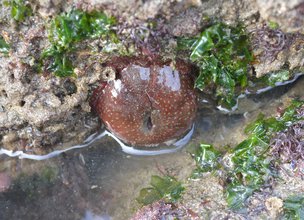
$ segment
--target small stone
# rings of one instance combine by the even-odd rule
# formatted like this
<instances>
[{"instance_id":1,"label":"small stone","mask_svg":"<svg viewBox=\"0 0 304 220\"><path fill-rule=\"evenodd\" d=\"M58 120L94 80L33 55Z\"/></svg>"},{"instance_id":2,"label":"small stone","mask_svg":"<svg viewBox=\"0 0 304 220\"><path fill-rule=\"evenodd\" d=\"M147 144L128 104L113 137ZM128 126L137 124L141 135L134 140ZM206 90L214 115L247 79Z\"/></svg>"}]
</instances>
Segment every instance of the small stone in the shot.
<instances>
[{"instance_id":1,"label":"small stone","mask_svg":"<svg viewBox=\"0 0 304 220\"><path fill-rule=\"evenodd\" d=\"M0 172L0 192L3 192L9 189L11 182L11 178L8 174L7 172Z\"/></svg>"},{"instance_id":2,"label":"small stone","mask_svg":"<svg viewBox=\"0 0 304 220\"><path fill-rule=\"evenodd\" d=\"M15 132L11 132L9 133L4 136L3 137L2 141L4 142L2 143L9 143L14 141L17 140L17 133Z\"/></svg>"},{"instance_id":3,"label":"small stone","mask_svg":"<svg viewBox=\"0 0 304 220\"><path fill-rule=\"evenodd\" d=\"M279 215L283 208L283 200L277 197L272 197L268 198L265 202L265 204L266 208L270 215L271 219L277 219L275 218Z\"/></svg>"}]
</instances>

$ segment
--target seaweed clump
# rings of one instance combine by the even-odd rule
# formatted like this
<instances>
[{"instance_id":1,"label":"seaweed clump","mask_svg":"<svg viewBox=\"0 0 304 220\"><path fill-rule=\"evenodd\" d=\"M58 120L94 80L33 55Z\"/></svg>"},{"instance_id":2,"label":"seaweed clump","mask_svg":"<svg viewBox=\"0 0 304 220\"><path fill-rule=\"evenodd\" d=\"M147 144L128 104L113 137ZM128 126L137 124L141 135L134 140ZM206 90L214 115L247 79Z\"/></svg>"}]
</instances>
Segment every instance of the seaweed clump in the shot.
<instances>
[{"instance_id":1,"label":"seaweed clump","mask_svg":"<svg viewBox=\"0 0 304 220\"><path fill-rule=\"evenodd\" d=\"M144 205L148 205L153 203L162 199L166 202L168 203L172 202L176 202L181 196L181 194L184 190L184 188L181 183L174 178L175 177L167 176L162 177L154 175L151 177L151 181L150 183L151 187L141 189L140 194L137 198L137 200L140 204Z\"/></svg>"},{"instance_id":2,"label":"seaweed clump","mask_svg":"<svg viewBox=\"0 0 304 220\"><path fill-rule=\"evenodd\" d=\"M236 105L236 101L238 90L244 89L247 84L247 78L249 67L253 59L253 57L250 46L249 38L243 26L239 25L235 27L227 25L223 23L217 23L204 30L197 38L185 39L180 39L178 43L178 48L181 49L191 48L190 60L198 66L200 71L195 83L195 87L203 91L213 91L219 104L227 108L231 108Z\"/></svg>"},{"instance_id":3,"label":"seaweed clump","mask_svg":"<svg viewBox=\"0 0 304 220\"><path fill-rule=\"evenodd\" d=\"M4 40L2 36L0 34L0 53L5 54L3 55L8 55L10 47L8 43Z\"/></svg>"},{"instance_id":4,"label":"seaweed clump","mask_svg":"<svg viewBox=\"0 0 304 220\"><path fill-rule=\"evenodd\" d=\"M32 10L29 4L24 0L11 0L7 1L4 1L4 5L11 7L11 16L15 21L20 22L24 21L26 18L27 17L32 15Z\"/></svg>"},{"instance_id":5,"label":"seaweed clump","mask_svg":"<svg viewBox=\"0 0 304 220\"><path fill-rule=\"evenodd\" d=\"M230 207L236 209L240 208L244 206L244 201L255 191L261 188L267 181L276 176L276 173L273 166L276 159L271 153L272 149L273 137L278 133L290 129L290 127L293 123L297 123L304 117L300 118L298 113L299 109L303 108L304 102L302 101L294 101L284 112L280 117L276 118L275 117L265 118L261 115L258 120L257 120L248 126L245 131L250 137L239 144L239 145L234 148L232 154L229 156L234 168L228 172L228 178L229 182L226 189L227 195L227 200Z\"/></svg>"},{"instance_id":6,"label":"seaweed clump","mask_svg":"<svg viewBox=\"0 0 304 220\"><path fill-rule=\"evenodd\" d=\"M114 35L115 39L115 33L110 27L116 23L115 17L109 17L102 12L92 11L94 12L86 12L74 9L67 13L57 16L51 23L49 30L49 38L51 46L43 52L42 56L42 60L46 60L45 59L50 57L51 61L46 63L48 63L47 69L55 73L56 76L64 77L68 76L72 76L74 73L72 63L69 57L69 53L75 50L75 44L83 40L88 39L103 38L107 39Z\"/></svg>"},{"instance_id":7,"label":"seaweed clump","mask_svg":"<svg viewBox=\"0 0 304 220\"><path fill-rule=\"evenodd\" d=\"M282 219L290 219L299 220L304 219L304 196L302 195L297 195L295 196L291 196L284 200L283 210L283 214Z\"/></svg>"},{"instance_id":8,"label":"seaweed clump","mask_svg":"<svg viewBox=\"0 0 304 220\"><path fill-rule=\"evenodd\" d=\"M198 177L199 177L201 173L208 172L212 172L210 171L216 170L220 168L220 162L219 162L221 155L221 153L211 145L207 144L201 144L200 146L193 155L194 159L195 159L197 168L194 171L192 176L193 178Z\"/></svg>"}]
</instances>

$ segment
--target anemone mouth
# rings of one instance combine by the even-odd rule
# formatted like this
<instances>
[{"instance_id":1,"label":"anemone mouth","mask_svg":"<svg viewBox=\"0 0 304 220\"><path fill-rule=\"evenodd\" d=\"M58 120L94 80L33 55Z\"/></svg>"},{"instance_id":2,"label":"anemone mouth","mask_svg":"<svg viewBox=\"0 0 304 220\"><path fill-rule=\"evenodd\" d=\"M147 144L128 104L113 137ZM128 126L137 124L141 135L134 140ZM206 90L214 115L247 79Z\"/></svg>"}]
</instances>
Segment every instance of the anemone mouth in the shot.
<instances>
[{"instance_id":1,"label":"anemone mouth","mask_svg":"<svg viewBox=\"0 0 304 220\"><path fill-rule=\"evenodd\" d=\"M155 126L152 119L152 114L151 112L147 112L144 116L143 120L142 129L143 133L148 134L152 132L154 126Z\"/></svg>"},{"instance_id":2,"label":"anemone mouth","mask_svg":"<svg viewBox=\"0 0 304 220\"><path fill-rule=\"evenodd\" d=\"M153 127L151 116L152 115L148 116L146 120L145 119L145 124L146 128L150 131Z\"/></svg>"}]
</instances>

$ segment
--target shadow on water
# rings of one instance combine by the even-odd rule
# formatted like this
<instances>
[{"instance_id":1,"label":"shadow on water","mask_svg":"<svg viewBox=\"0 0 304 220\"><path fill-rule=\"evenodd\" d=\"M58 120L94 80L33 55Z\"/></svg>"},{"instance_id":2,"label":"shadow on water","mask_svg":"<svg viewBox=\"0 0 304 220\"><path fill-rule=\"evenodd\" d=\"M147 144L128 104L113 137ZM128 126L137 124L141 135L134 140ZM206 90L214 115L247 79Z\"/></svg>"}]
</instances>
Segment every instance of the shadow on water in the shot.
<instances>
[{"instance_id":1,"label":"shadow on water","mask_svg":"<svg viewBox=\"0 0 304 220\"><path fill-rule=\"evenodd\" d=\"M226 145L232 146L244 138L243 130L246 124L255 118L260 113L273 114L282 103L294 98L303 98L304 77L300 77L297 81L291 84L278 87L258 95L250 95L239 100L239 109L233 113L225 114L211 108L201 108L198 115L193 136L189 144L177 152L173 153L154 156L142 156L130 155L123 152L118 143L108 136L92 143L90 147L69 151L50 159L41 161L25 160L1 156L0 177L0 219L82 219L89 220L128 219L137 207L135 199L141 188L148 185L151 175L158 175L167 174L175 176L179 179L183 180L187 178L194 167L194 163L189 153L202 142L211 143L218 147Z\"/></svg>"}]
</instances>

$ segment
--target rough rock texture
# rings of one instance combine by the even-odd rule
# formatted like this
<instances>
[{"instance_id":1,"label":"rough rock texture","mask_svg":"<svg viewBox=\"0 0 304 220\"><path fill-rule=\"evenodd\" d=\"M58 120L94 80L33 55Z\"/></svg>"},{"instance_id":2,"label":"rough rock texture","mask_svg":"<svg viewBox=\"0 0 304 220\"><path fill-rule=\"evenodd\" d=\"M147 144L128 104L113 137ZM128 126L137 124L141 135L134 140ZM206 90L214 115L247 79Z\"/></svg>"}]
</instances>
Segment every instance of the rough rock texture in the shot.
<instances>
[{"instance_id":1,"label":"rough rock texture","mask_svg":"<svg viewBox=\"0 0 304 220\"><path fill-rule=\"evenodd\" d=\"M256 3L261 16L264 20L269 21L277 22L282 29L283 30L288 32L292 32L299 31L303 33L304 12L303 10L304 6L304 2L301 0L292 0L288 1L282 0L271 0L269 1L257 0Z\"/></svg>"},{"instance_id":2,"label":"rough rock texture","mask_svg":"<svg viewBox=\"0 0 304 220\"><path fill-rule=\"evenodd\" d=\"M258 26L252 30L253 52L257 60L254 65L255 74L257 78L261 77L266 74L284 69L291 71L296 70L303 69L304 63L304 35L298 32L292 33L286 33L279 29L274 30L270 28L268 28L265 24Z\"/></svg>"},{"instance_id":3,"label":"rough rock texture","mask_svg":"<svg viewBox=\"0 0 304 220\"><path fill-rule=\"evenodd\" d=\"M181 36L194 36L200 33L199 32L199 31L202 27L202 18L203 14L196 8L190 8L188 9L177 16L174 16L171 21L169 27L172 34L174 36L180 37Z\"/></svg>"},{"instance_id":4,"label":"rough rock texture","mask_svg":"<svg viewBox=\"0 0 304 220\"><path fill-rule=\"evenodd\" d=\"M47 35L42 22L39 18L35 17L32 24L21 26L18 36L14 29L2 29L1 33L12 46L9 56L0 56L0 70L1 74L0 85L0 139L5 148L17 150L29 150L34 148L39 151L45 147L53 147L64 142L74 140L74 143L79 143L87 136L96 130L98 126L98 120L90 112L90 108L87 102L90 85L99 80L101 74L97 71L89 71L84 74L84 70L89 64L89 62L80 65L78 61L79 67L77 72L79 76L68 78L58 78L47 72L39 73L35 68L34 59L39 57L42 50L47 43ZM2 27L5 27L5 23L0 23ZM75 137L79 138L77 141Z\"/></svg>"},{"instance_id":5,"label":"rough rock texture","mask_svg":"<svg viewBox=\"0 0 304 220\"><path fill-rule=\"evenodd\" d=\"M172 204L167 204L163 201L159 201L149 205L145 206L140 212L136 213L137 214L130 219L131 220L150 220L169 219L173 219L176 217L178 217L178 213L175 212Z\"/></svg>"}]
</instances>

